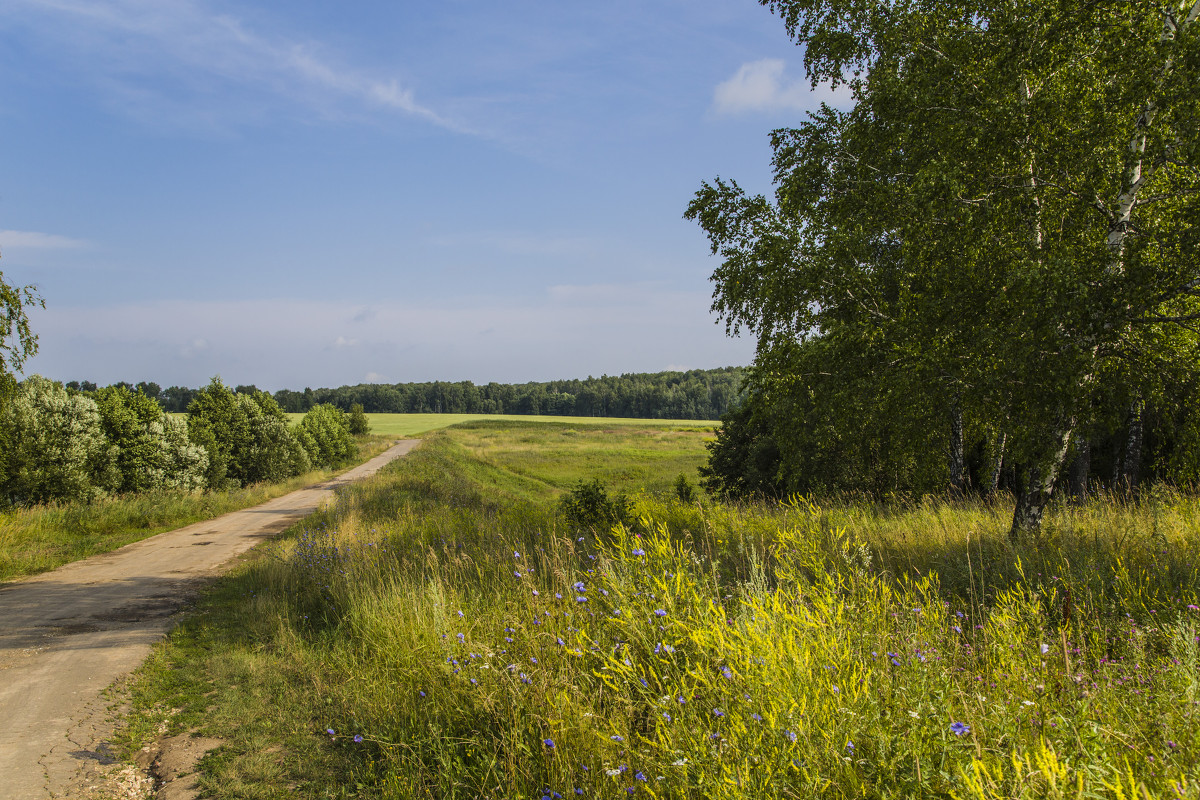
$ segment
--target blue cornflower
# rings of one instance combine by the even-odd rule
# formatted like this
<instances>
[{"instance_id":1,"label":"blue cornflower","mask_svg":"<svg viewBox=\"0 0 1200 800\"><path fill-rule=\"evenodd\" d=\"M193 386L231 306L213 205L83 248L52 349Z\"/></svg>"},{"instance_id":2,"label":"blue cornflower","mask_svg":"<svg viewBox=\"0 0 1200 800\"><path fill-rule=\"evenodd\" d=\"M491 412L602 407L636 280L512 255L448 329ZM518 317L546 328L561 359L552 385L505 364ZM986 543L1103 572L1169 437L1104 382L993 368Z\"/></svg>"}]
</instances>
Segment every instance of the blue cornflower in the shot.
<instances>
[{"instance_id":1,"label":"blue cornflower","mask_svg":"<svg viewBox=\"0 0 1200 800\"><path fill-rule=\"evenodd\" d=\"M459 610L457 612L458 617L462 618L464 615L463 611Z\"/></svg>"},{"instance_id":2,"label":"blue cornflower","mask_svg":"<svg viewBox=\"0 0 1200 800\"><path fill-rule=\"evenodd\" d=\"M554 749L556 745L554 741L549 738L545 738L547 739L543 739L543 745L549 749Z\"/></svg>"},{"instance_id":3,"label":"blue cornflower","mask_svg":"<svg viewBox=\"0 0 1200 800\"><path fill-rule=\"evenodd\" d=\"M762 716L757 713L753 713L750 718L757 722L761 722L762 720Z\"/></svg>"},{"instance_id":4,"label":"blue cornflower","mask_svg":"<svg viewBox=\"0 0 1200 800\"><path fill-rule=\"evenodd\" d=\"M713 716L720 718L725 716L724 712L718 708L713 708Z\"/></svg>"},{"instance_id":5,"label":"blue cornflower","mask_svg":"<svg viewBox=\"0 0 1200 800\"><path fill-rule=\"evenodd\" d=\"M722 666L721 671L724 677L728 679L732 679L732 673L730 669L726 666Z\"/></svg>"},{"instance_id":6,"label":"blue cornflower","mask_svg":"<svg viewBox=\"0 0 1200 800\"><path fill-rule=\"evenodd\" d=\"M564 639L563 641L560 637L556 637L556 643L560 646L564 646L565 644Z\"/></svg>"},{"instance_id":7,"label":"blue cornflower","mask_svg":"<svg viewBox=\"0 0 1200 800\"><path fill-rule=\"evenodd\" d=\"M635 779L639 781L646 782L647 778L643 772L637 771L634 776Z\"/></svg>"},{"instance_id":8,"label":"blue cornflower","mask_svg":"<svg viewBox=\"0 0 1200 800\"><path fill-rule=\"evenodd\" d=\"M516 571L514 571L514 577L518 578L518 579L522 577L520 572Z\"/></svg>"},{"instance_id":9,"label":"blue cornflower","mask_svg":"<svg viewBox=\"0 0 1200 800\"><path fill-rule=\"evenodd\" d=\"M463 642L465 637L463 633L459 633L456 635L459 642L461 643Z\"/></svg>"},{"instance_id":10,"label":"blue cornflower","mask_svg":"<svg viewBox=\"0 0 1200 800\"><path fill-rule=\"evenodd\" d=\"M585 584L581 581L573 584L573 588L578 592L585 592Z\"/></svg>"},{"instance_id":11,"label":"blue cornflower","mask_svg":"<svg viewBox=\"0 0 1200 800\"><path fill-rule=\"evenodd\" d=\"M656 609L653 614L658 617L665 617L668 613L662 609Z\"/></svg>"},{"instance_id":12,"label":"blue cornflower","mask_svg":"<svg viewBox=\"0 0 1200 800\"><path fill-rule=\"evenodd\" d=\"M950 725L950 731L958 736L962 736L970 732L970 727L968 724L961 722L955 722Z\"/></svg>"},{"instance_id":13,"label":"blue cornflower","mask_svg":"<svg viewBox=\"0 0 1200 800\"><path fill-rule=\"evenodd\" d=\"M584 603L588 602L588 598L585 596L576 596L576 602L579 603Z\"/></svg>"},{"instance_id":14,"label":"blue cornflower","mask_svg":"<svg viewBox=\"0 0 1200 800\"><path fill-rule=\"evenodd\" d=\"M471 677L470 682L472 685L477 685L478 683L477 679L472 678Z\"/></svg>"},{"instance_id":15,"label":"blue cornflower","mask_svg":"<svg viewBox=\"0 0 1200 800\"><path fill-rule=\"evenodd\" d=\"M852 752L855 750L855 746L853 742L848 740L846 744L846 749Z\"/></svg>"},{"instance_id":16,"label":"blue cornflower","mask_svg":"<svg viewBox=\"0 0 1200 800\"><path fill-rule=\"evenodd\" d=\"M562 595L559 593L555 593L555 598L558 599L562 599Z\"/></svg>"},{"instance_id":17,"label":"blue cornflower","mask_svg":"<svg viewBox=\"0 0 1200 800\"><path fill-rule=\"evenodd\" d=\"M624 738L622 736L618 735L613 735L609 738L613 741L618 742L623 742Z\"/></svg>"},{"instance_id":18,"label":"blue cornflower","mask_svg":"<svg viewBox=\"0 0 1200 800\"><path fill-rule=\"evenodd\" d=\"M787 737L790 742L795 743L797 739L797 735L793 732L789 730L785 730L784 733L785 737Z\"/></svg>"},{"instance_id":19,"label":"blue cornflower","mask_svg":"<svg viewBox=\"0 0 1200 800\"><path fill-rule=\"evenodd\" d=\"M426 697L426 693L422 690L418 690L420 691L418 692L420 697Z\"/></svg>"},{"instance_id":20,"label":"blue cornflower","mask_svg":"<svg viewBox=\"0 0 1200 800\"><path fill-rule=\"evenodd\" d=\"M635 556L645 556L645 551L641 549L634 549L631 553Z\"/></svg>"},{"instance_id":21,"label":"blue cornflower","mask_svg":"<svg viewBox=\"0 0 1200 800\"><path fill-rule=\"evenodd\" d=\"M363 741L363 737L357 734L353 737L353 741L356 743L360 743Z\"/></svg>"},{"instance_id":22,"label":"blue cornflower","mask_svg":"<svg viewBox=\"0 0 1200 800\"><path fill-rule=\"evenodd\" d=\"M326 731L327 734L332 736L335 735L335 730L332 728L327 728Z\"/></svg>"},{"instance_id":23,"label":"blue cornflower","mask_svg":"<svg viewBox=\"0 0 1200 800\"><path fill-rule=\"evenodd\" d=\"M671 722L672 718L670 714L666 712L663 712L662 716L667 722Z\"/></svg>"}]
</instances>

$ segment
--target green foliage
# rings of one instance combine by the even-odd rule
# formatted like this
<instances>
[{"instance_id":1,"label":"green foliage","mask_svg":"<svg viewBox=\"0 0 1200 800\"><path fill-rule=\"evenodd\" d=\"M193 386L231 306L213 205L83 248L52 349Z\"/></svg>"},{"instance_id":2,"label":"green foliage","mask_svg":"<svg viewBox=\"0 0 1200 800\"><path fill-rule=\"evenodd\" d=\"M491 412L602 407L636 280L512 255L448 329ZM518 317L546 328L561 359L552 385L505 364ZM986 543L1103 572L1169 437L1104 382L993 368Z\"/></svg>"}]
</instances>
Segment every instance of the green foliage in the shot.
<instances>
[{"instance_id":1,"label":"green foliage","mask_svg":"<svg viewBox=\"0 0 1200 800\"><path fill-rule=\"evenodd\" d=\"M615 525L627 523L631 518L629 499L623 493L610 497L602 483L597 478L590 481L582 481L560 498L560 505L563 515L570 524L580 529L598 531L606 530Z\"/></svg>"},{"instance_id":2,"label":"green foliage","mask_svg":"<svg viewBox=\"0 0 1200 800\"><path fill-rule=\"evenodd\" d=\"M1 439L7 442L4 482L0 494L7 503L25 505L61 500L91 501L120 487L121 477L117 464L117 448L106 440L100 414L94 401L81 395L70 395L61 384L35 374L22 382L11 400L4 404L0 418Z\"/></svg>"},{"instance_id":3,"label":"green foliage","mask_svg":"<svg viewBox=\"0 0 1200 800\"><path fill-rule=\"evenodd\" d=\"M276 481L308 471L312 465L305 448L288 427L286 415L270 395L260 391L249 394L236 394L224 386L218 376L207 387L196 394L188 408L188 433L192 442L201 446L207 451L209 461L206 476L207 483L212 489L245 486L255 483Z\"/></svg>"},{"instance_id":4,"label":"green foliage","mask_svg":"<svg viewBox=\"0 0 1200 800\"><path fill-rule=\"evenodd\" d=\"M165 414L156 401L141 392L135 393L124 387L113 386L97 390L93 396L100 414L103 429L108 441L117 448L116 463L122 479L113 491L120 492L134 492L167 489L197 490L203 488L208 456L204 449L191 443L187 438L185 422Z\"/></svg>"},{"instance_id":5,"label":"green foliage","mask_svg":"<svg viewBox=\"0 0 1200 800\"><path fill-rule=\"evenodd\" d=\"M801 125L772 133L775 197L749 196L733 181L705 183L688 208L720 256L713 306L733 331L745 326L759 338L757 389L784 431L771 430L782 452L781 472L788 484L882 491L935 484L949 448L938 444L956 408L978 429L1007 434L1008 458L1027 476L1013 530L1040 519L1073 431L1091 431L1139 398L1164 400L1162 374L1196 372L1199 264L1195 240L1200 231L1200 94L1195 92L1200 25L1195 4L1095 3L1082 7L1040 0L1003 4L935 1L865 4L851 0L765 0L804 48L809 77L848 82L855 102L846 113L824 108Z\"/></svg>"},{"instance_id":6,"label":"green foliage","mask_svg":"<svg viewBox=\"0 0 1200 800\"><path fill-rule=\"evenodd\" d=\"M677 478L674 486L675 496L679 502L689 505L696 502L696 497L695 490L685 474L681 473Z\"/></svg>"},{"instance_id":7,"label":"green foliage","mask_svg":"<svg viewBox=\"0 0 1200 800\"><path fill-rule=\"evenodd\" d=\"M352 434L348 415L330 404L319 404L308 411L298 425L298 431L304 435L303 442L310 461L316 466L331 466L343 463L355 455L356 447Z\"/></svg>"},{"instance_id":8,"label":"green foliage","mask_svg":"<svg viewBox=\"0 0 1200 800\"><path fill-rule=\"evenodd\" d=\"M35 286L13 286L5 282L3 272L0 270L0 376L8 376L20 370L25 360L37 353L37 337L31 329L25 309L29 307L44 307L44 300L37 294Z\"/></svg>"},{"instance_id":9,"label":"green foliage","mask_svg":"<svg viewBox=\"0 0 1200 800\"><path fill-rule=\"evenodd\" d=\"M357 436L367 435L370 431L370 425L361 403L354 403L350 405L349 420L349 430L352 435Z\"/></svg>"}]
</instances>

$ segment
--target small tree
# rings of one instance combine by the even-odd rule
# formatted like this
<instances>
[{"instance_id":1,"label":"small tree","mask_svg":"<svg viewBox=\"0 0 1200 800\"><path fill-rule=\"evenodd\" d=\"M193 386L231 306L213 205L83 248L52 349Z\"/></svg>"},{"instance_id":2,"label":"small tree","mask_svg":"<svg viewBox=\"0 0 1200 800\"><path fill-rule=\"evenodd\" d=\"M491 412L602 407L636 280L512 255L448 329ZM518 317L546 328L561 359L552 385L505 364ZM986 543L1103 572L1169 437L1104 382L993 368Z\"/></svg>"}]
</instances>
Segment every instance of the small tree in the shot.
<instances>
[{"instance_id":1,"label":"small tree","mask_svg":"<svg viewBox=\"0 0 1200 800\"><path fill-rule=\"evenodd\" d=\"M349 429L351 434L357 436L365 435L369 433L370 427L369 421L364 412L363 405L359 403L355 403L350 406L349 423Z\"/></svg>"},{"instance_id":2,"label":"small tree","mask_svg":"<svg viewBox=\"0 0 1200 800\"><path fill-rule=\"evenodd\" d=\"M349 416L331 404L320 404L313 407L301 420L298 426L311 440L311 444L305 439L305 445L308 449L308 455L314 466L334 466L347 460L355 454L356 448L351 432Z\"/></svg>"}]
</instances>

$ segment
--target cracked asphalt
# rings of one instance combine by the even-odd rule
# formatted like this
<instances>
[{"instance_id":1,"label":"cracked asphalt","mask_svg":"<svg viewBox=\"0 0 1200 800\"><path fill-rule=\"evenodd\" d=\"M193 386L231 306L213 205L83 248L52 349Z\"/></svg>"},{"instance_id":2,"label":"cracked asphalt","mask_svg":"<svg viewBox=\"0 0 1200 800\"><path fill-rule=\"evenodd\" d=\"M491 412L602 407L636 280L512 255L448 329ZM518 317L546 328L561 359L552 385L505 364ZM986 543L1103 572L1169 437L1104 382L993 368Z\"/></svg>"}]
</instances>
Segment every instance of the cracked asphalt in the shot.
<instances>
[{"instance_id":1,"label":"cracked asphalt","mask_svg":"<svg viewBox=\"0 0 1200 800\"><path fill-rule=\"evenodd\" d=\"M290 493L267 503L181 528L34 577L0 586L0 800L37 800L88 795L103 766L112 762L104 746L112 732L113 718L104 690L136 669L174 623L174 614L236 556L291 526L330 498L337 486L371 475L388 462L409 452L419 441L405 439L371 460L327 482Z\"/></svg>"}]
</instances>

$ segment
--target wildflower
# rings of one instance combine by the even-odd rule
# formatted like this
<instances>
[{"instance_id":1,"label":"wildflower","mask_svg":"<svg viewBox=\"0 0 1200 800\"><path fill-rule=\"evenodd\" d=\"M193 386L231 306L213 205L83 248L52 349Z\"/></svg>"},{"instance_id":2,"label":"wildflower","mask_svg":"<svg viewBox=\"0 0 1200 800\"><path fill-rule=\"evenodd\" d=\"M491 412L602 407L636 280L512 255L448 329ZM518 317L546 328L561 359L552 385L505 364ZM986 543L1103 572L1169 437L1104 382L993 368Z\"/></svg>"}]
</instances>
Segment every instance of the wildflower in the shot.
<instances>
[{"instance_id":1,"label":"wildflower","mask_svg":"<svg viewBox=\"0 0 1200 800\"><path fill-rule=\"evenodd\" d=\"M641 549L634 549L631 553L635 556L645 556L645 551Z\"/></svg>"},{"instance_id":2,"label":"wildflower","mask_svg":"<svg viewBox=\"0 0 1200 800\"><path fill-rule=\"evenodd\" d=\"M420 691L418 693L420 697L426 697L426 693L422 690L418 690Z\"/></svg>"},{"instance_id":3,"label":"wildflower","mask_svg":"<svg viewBox=\"0 0 1200 800\"><path fill-rule=\"evenodd\" d=\"M560 600L562 599L562 595L559 593L555 593L555 598Z\"/></svg>"},{"instance_id":4,"label":"wildflower","mask_svg":"<svg viewBox=\"0 0 1200 800\"><path fill-rule=\"evenodd\" d=\"M634 778L639 781L646 782L647 779L643 772L639 771L635 773Z\"/></svg>"},{"instance_id":5,"label":"wildflower","mask_svg":"<svg viewBox=\"0 0 1200 800\"><path fill-rule=\"evenodd\" d=\"M970 727L968 724L961 722L953 722L950 727L951 732L958 736L962 736L970 732Z\"/></svg>"},{"instance_id":6,"label":"wildflower","mask_svg":"<svg viewBox=\"0 0 1200 800\"><path fill-rule=\"evenodd\" d=\"M564 639L563 641L560 637L556 637L556 643L560 646L564 646L565 644Z\"/></svg>"},{"instance_id":7,"label":"wildflower","mask_svg":"<svg viewBox=\"0 0 1200 800\"><path fill-rule=\"evenodd\" d=\"M335 730L332 728L326 728L326 733L331 736L335 736Z\"/></svg>"},{"instance_id":8,"label":"wildflower","mask_svg":"<svg viewBox=\"0 0 1200 800\"><path fill-rule=\"evenodd\" d=\"M581 593L585 591L585 585L582 581L574 583L573 587L576 591Z\"/></svg>"},{"instance_id":9,"label":"wildflower","mask_svg":"<svg viewBox=\"0 0 1200 800\"><path fill-rule=\"evenodd\" d=\"M514 550L513 556L518 559L521 557L519 552L515 551Z\"/></svg>"},{"instance_id":10,"label":"wildflower","mask_svg":"<svg viewBox=\"0 0 1200 800\"><path fill-rule=\"evenodd\" d=\"M472 685L477 685L478 683L477 679L472 678L471 677L470 682Z\"/></svg>"},{"instance_id":11,"label":"wildflower","mask_svg":"<svg viewBox=\"0 0 1200 800\"><path fill-rule=\"evenodd\" d=\"M353 741L356 743L360 743L363 741L363 737L357 734L353 737Z\"/></svg>"},{"instance_id":12,"label":"wildflower","mask_svg":"<svg viewBox=\"0 0 1200 800\"><path fill-rule=\"evenodd\" d=\"M456 615L460 618L464 618L464 614L462 610L458 610Z\"/></svg>"},{"instance_id":13,"label":"wildflower","mask_svg":"<svg viewBox=\"0 0 1200 800\"><path fill-rule=\"evenodd\" d=\"M732 679L732 673L730 669L726 666L722 666L721 671L723 675L726 679Z\"/></svg>"},{"instance_id":14,"label":"wildflower","mask_svg":"<svg viewBox=\"0 0 1200 800\"><path fill-rule=\"evenodd\" d=\"M836 685L832 685L831 689L834 694L839 694L840 690L838 686Z\"/></svg>"},{"instance_id":15,"label":"wildflower","mask_svg":"<svg viewBox=\"0 0 1200 800\"><path fill-rule=\"evenodd\" d=\"M667 722L671 722L672 718L670 714L666 712L663 712L662 716Z\"/></svg>"},{"instance_id":16,"label":"wildflower","mask_svg":"<svg viewBox=\"0 0 1200 800\"><path fill-rule=\"evenodd\" d=\"M518 578L518 579L522 577L520 572L516 571L514 571L514 577ZM536 595L536 590L535 593Z\"/></svg>"},{"instance_id":17,"label":"wildflower","mask_svg":"<svg viewBox=\"0 0 1200 800\"><path fill-rule=\"evenodd\" d=\"M530 659L532 664L537 664L538 662L537 658L531 656Z\"/></svg>"},{"instance_id":18,"label":"wildflower","mask_svg":"<svg viewBox=\"0 0 1200 800\"><path fill-rule=\"evenodd\" d=\"M534 589L532 591L533 596L540 596L538 590Z\"/></svg>"},{"instance_id":19,"label":"wildflower","mask_svg":"<svg viewBox=\"0 0 1200 800\"><path fill-rule=\"evenodd\" d=\"M668 613L662 609L656 609L653 614L657 617L665 617Z\"/></svg>"},{"instance_id":20,"label":"wildflower","mask_svg":"<svg viewBox=\"0 0 1200 800\"><path fill-rule=\"evenodd\" d=\"M613 735L609 737L611 738L610 739L615 742L623 742L624 740L623 736L617 735Z\"/></svg>"},{"instance_id":21,"label":"wildflower","mask_svg":"<svg viewBox=\"0 0 1200 800\"><path fill-rule=\"evenodd\" d=\"M576 596L576 602L579 603L584 603L588 602L588 598L585 596Z\"/></svg>"},{"instance_id":22,"label":"wildflower","mask_svg":"<svg viewBox=\"0 0 1200 800\"><path fill-rule=\"evenodd\" d=\"M793 732L789 730L785 730L784 733L785 736L791 743L795 743L797 739L797 735Z\"/></svg>"},{"instance_id":23,"label":"wildflower","mask_svg":"<svg viewBox=\"0 0 1200 800\"><path fill-rule=\"evenodd\" d=\"M761 722L762 720L762 716L757 713L753 713L750 718L757 722Z\"/></svg>"},{"instance_id":24,"label":"wildflower","mask_svg":"<svg viewBox=\"0 0 1200 800\"><path fill-rule=\"evenodd\" d=\"M463 642L465 637L463 633L459 633L456 635L459 642L461 643Z\"/></svg>"},{"instance_id":25,"label":"wildflower","mask_svg":"<svg viewBox=\"0 0 1200 800\"><path fill-rule=\"evenodd\" d=\"M543 743L546 748L550 749L554 749L556 745L554 741L549 738L545 738L547 739L543 739Z\"/></svg>"},{"instance_id":26,"label":"wildflower","mask_svg":"<svg viewBox=\"0 0 1200 800\"><path fill-rule=\"evenodd\" d=\"M850 751L851 751L852 754L855 749L853 742L848 740L846 744L846 749Z\"/></svg>"},{"instance_id":27,"label":"wildflower","mask_svg":"<svg viewBox=\"0 0 1200 800\"><path fill-rule=\"evenodd\" d=\"M1049 646L1043 642L1040 646L1040 651L1042 655L1047 654L1049 650Z\"/></svg>"},{"instance_id":28,"label":"wildflower","mask_svg":"<svg viewBox=\"0 0 1200 800\"><path fill-rule=\"evenodd\" d=\"M720 718L725 716L724 712L718 708L713 708L713 716Z\"/></svg>"}]
</instances>

